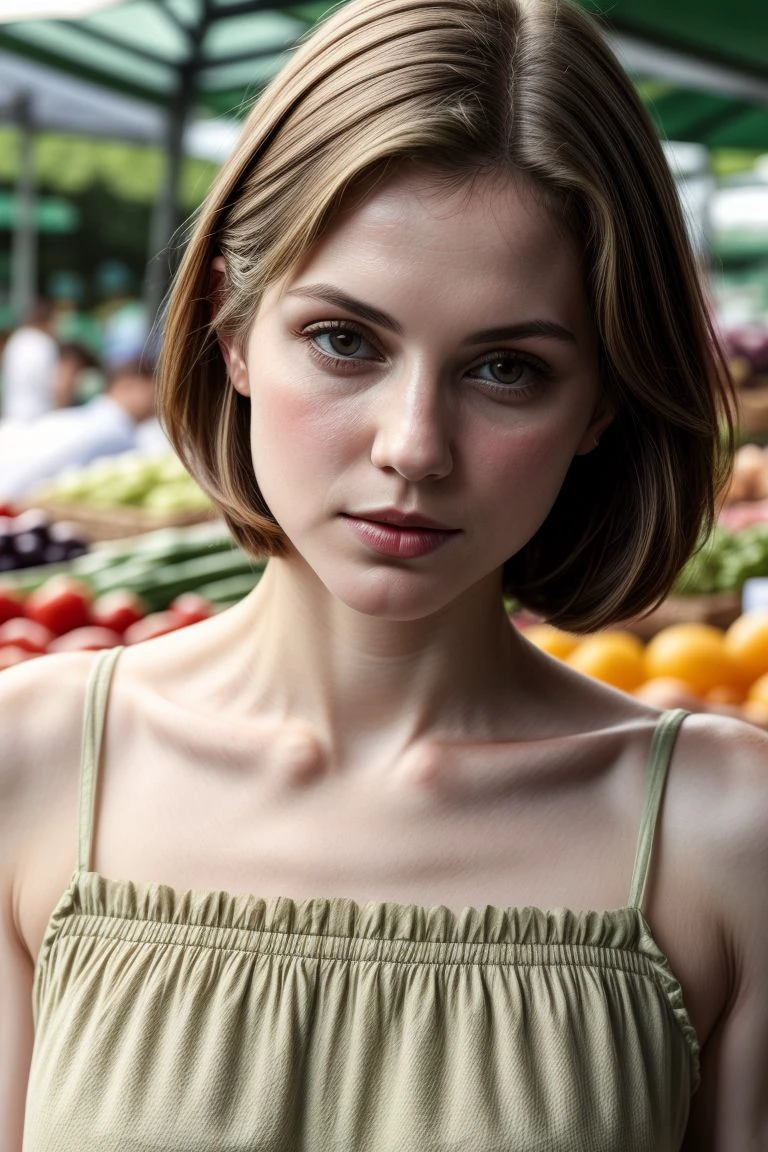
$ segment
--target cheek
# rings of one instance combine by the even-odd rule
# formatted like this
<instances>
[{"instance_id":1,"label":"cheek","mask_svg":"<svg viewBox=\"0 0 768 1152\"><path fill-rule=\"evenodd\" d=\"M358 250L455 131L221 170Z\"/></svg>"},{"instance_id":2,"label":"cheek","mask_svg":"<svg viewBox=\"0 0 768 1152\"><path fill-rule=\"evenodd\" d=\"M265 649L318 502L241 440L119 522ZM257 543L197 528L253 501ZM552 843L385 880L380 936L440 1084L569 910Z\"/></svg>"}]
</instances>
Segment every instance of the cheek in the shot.
<instances>
[{"instance_id":1,"label":"cheek","mask_svg":"<svg viewBox=\"0 0 768 1152\"><path fill-rule=\"evenodd\" d=\"M485 436L476 448L476 459L482 460L487 484L498 490L500 486L516 493L525 492L527 502L554 499L569 468L575 449L574 431L554 430L550 424L518 431L506 436Z\"/></svg>"},{"instance_id":2,"label":"cheek","mask_svg":"<svg viewBox=\"0 0 768 1152\"><path fill-rule=\"evenodd\" d=\"M294 380L290 386L262 379L257 395L252 394L251 435L255 466L268 464L272 473L277 473L285 483L295 483L297 476L313 478L325 469L344 460L344 447L348 448L351 429L348 409L342 411L341 406L319 400L317 390L308 383ZM303 461L306 466L298 471L294 465Z\"/></svg>"}]
</instances>

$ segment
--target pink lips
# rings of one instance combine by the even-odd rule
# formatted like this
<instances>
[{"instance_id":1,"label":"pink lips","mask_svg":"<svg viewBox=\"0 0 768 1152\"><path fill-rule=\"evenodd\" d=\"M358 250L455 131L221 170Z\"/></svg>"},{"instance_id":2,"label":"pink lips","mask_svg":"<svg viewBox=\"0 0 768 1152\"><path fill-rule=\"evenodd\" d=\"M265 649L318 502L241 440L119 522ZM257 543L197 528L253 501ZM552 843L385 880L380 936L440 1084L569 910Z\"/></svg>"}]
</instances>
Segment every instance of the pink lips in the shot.
<instances>
[{"instance_id":1,"label":"pink lips","mask_svg":"<svg viewBox=\"0 0 768 1152\"><path fill-rule=\"evenodd\" d=\"M404 559L411 559L424 556L440 548L459 533L427 517L412 513L403 513L396 509L379 509L353 515L344 514L344 518L356 536L378 554Z\"/></svg>"}]
</instances>

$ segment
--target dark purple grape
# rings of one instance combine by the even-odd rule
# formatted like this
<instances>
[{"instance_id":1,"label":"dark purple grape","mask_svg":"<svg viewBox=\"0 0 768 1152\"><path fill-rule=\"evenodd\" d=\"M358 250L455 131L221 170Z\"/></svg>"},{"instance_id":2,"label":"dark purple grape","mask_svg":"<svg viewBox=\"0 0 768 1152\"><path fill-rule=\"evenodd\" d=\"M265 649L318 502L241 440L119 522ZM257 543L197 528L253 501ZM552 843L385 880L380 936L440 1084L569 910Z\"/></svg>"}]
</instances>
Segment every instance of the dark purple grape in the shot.
<instances>
[{"instance_id":1,"label":"dark purple grape","mask_svg":"<svg viewBox=\"0 0 768 1152\"><path fill-rule=\"evenodd\" d=\"M71 543L75 543L85 546L87 542L79 525L72 522L62 521L51 524L49 530L49 539L53 542L69 545Z\"/></svg>"},{"instance_id":2,"label":"dark purple grape","mask_svg":"<svg viewBox=\"0 0 768 1152\"><path fill-rule=\"evenodd\" d=\"M88 547L84 542L76 540L62 542L62 545L65 549L65 560L71 560L83 555L88 552Z\"/></svg>"},{"instance_id":3,"label":"dark purple grape","mask_svg":"<svg viewBox=\"0 0 768 1152\"><path fill-rule=\"evenodd\" d=\"M28 566L41 563L48 543L46 539L41 539L39 533L32 531L22 533L13 537L13 548L21 566Z\"/></svg>"},{"instance_id":4,"label":"dark purple grape","mask_svg":"<svg viewBox=\"0 0 768 1152\"><path fill-rule=\"evenodd\" d=\"M41 558L49 538L48 534L49 522L45 513L38 509L31 509L22 513L12 521L11 545L15 553L22 558L22 565L28 565L41 562Z\"/></svg>"},{"instance_id":5,"label":"dark purple grape","mask_svg":"<svg viewBox=\"0 0 768 1152\"><path fill-rule=\"evenodd\" d=\"M34 531L47 536L50 523L48 515L42 510L37 508L32 508L24 511L11 520L12 530L16 535L22 534L30 531Z\"/></svg>"},{"instance_id":6,"label":"dark purple grape","mask_svg":"<svg viewBox=\"0 0 768 1152\"><path fill-rule=\"evenodd\" d=\"M13 554L12 540L13 536L11 528L14 520L8 517L0 517L0 556Z\"/></svg>"},{"instance_id":7,"label":"dark purple grape","mask_svg":"<svg viewBox=\"0 0 768 1152\"><path fill-rule=\"evenodd\" d=\"M41 563L50 564L61 563L69 558L66 544L53 541L51 541L46 545L42 555Z\"/></svg>"}]
</instances>

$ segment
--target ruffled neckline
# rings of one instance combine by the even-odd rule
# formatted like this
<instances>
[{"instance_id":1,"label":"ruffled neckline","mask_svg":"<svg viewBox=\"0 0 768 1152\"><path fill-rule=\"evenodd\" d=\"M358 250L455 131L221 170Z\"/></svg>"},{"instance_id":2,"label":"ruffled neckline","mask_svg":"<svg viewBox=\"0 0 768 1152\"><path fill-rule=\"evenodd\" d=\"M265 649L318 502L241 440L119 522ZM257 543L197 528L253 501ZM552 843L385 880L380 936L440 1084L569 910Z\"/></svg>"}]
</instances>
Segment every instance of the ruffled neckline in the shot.
<instances>
[{"instance_id":1,"label":"ruffled neckline","mask_svg":"<svg viewBox=\"0 0 768 1152\"><path fill-rule=\"evenodd\" d=\"M53 945L68 920L76 916L173 927L344 942L400 943L445 951L445 947L466 950L478 949L487 962L503 948L524 946L595 950L608 949L623 957L622 967L631 956L646 958L667 999L690 1052L695 1086L700 1078L700 1043L683 1001L682 988L640 909L628 906L613 909L576 911L566 908L467 906L458 914L443 905L432 906L376 900L361 903L345 897L311 897L299 900L286 896L261 897L218 890L191 889L182 891L167 885L108 878L96 872L75 870L68 887L50 917L38 959L36 979L46 965Z\"/></svg>"}]
</instances>

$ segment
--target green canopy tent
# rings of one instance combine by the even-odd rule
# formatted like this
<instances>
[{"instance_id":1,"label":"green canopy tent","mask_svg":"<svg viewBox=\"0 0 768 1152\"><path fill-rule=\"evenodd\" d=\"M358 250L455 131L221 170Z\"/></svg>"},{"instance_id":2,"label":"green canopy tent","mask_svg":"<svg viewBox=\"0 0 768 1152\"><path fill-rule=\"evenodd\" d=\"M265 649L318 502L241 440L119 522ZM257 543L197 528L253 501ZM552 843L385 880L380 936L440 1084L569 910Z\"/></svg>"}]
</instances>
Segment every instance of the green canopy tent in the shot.
<instances>
[{"instance_id":1,"label":"green canopy tent","mask_svg":"<svg viewBox=\"0 0 768 1152\"><path fill-rule=\"evenodd\" d=\"M75 19L8 19L0 6L0 50L22 54L166 109L167 191L158 207L152 241L154 252L163 251L178 222L177 195L183 126L193 107L215 115L241 112L264 83L277 71L297 41L330 6L325 0L300 5L287 0L87 0L87 11ZM759 0L677 0L580 0L590 11L599 13L624 66L636 77L663 137L702 142L709 146L768 149L768 1ZM156 259L148 295L151 306L157 306L168 274ZM33 16L39 0L26 0L23 10Z\"/></svg>"},{"instance_id":2,"label":"green canopy tent","mask_svg":"<svg viewBox=\"0 0 768 1152\"><path fill-rule=\"evenodd\" d=\"M35 227L38 232L54 234L64 234L76 231L80 222L80 213L78 208L67 200L57 197L41 197L35 203ZM12 230L15 226L22 209L18 197L12 193L0 191L0 231Z\"/></svg>"},{"instance_id":3,"label":"green canopy tent","mask_svg":"<svg viewBox=\"0 0 768 1152\"><path fill-rule=\"evenodd\" d=\"M156 208L151 245L152 253L163 253L179 221L178 194L184 129L193 113L238 114L283 63L291 49L329 5L322 2L300 6L272 0L91 0L91 11L74 19L9 19L0 5L0 50L62 71L164 110L167 172L164 191ZM167 262L155 258L148 267L147 300L152 315L157 309L168 277ZM14 118L24 127L25 108L18 104ZM36 7L47 7L28 0L25 8L32 16Z\"/></svg>"},{"instance_id":4,"label":"green canopy tent","mask_svg":"<svg viewBox=\"0 0 768 1152\"><path fill-rule=\"evenodd\" d=\"M612 0L579 0L586 9L601 16L611 33L620 58L635 77L662 81L648 86L644 93L661 132L668 139L700 142L710 148L768 150L768 3L764 0L731 0L727 5L720 0Z\"/></svg>"}]
</instances>

